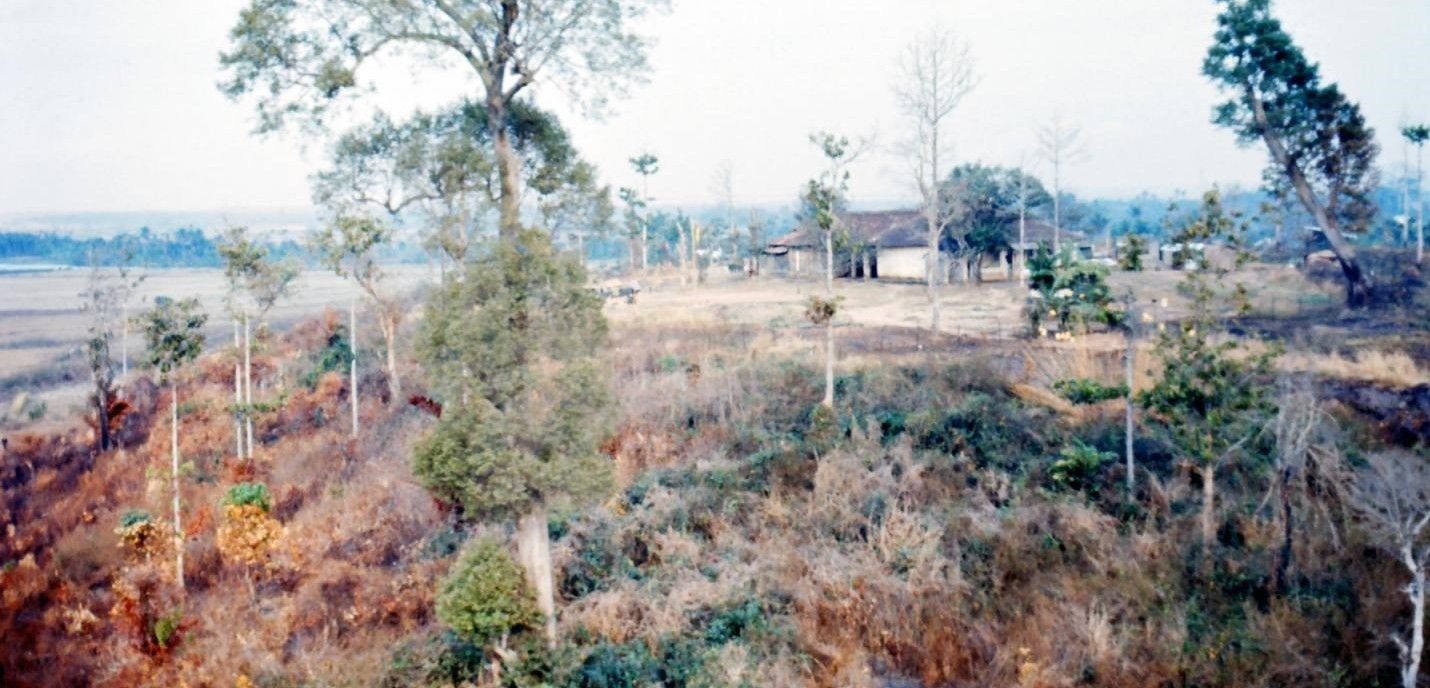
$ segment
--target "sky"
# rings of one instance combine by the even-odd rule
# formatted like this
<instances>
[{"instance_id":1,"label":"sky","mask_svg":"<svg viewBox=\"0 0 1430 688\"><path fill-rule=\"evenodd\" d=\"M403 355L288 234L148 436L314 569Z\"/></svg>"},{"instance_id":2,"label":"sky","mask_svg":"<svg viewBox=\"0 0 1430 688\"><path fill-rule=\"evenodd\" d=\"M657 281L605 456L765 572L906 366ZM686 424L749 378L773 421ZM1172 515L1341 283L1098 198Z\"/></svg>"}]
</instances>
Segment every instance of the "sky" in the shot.
<instances>
[{"instance_id":1,"label":"sky","mask_svg":"<svg viewBox=\"0 0 1430 688\"><path fill-rule=\"evenodd\" d=\"M712 176L724 162L732 166L738 204L788 204L822 163L807 136L821 129L875 142L851 170L850 198L863 205L898 206L916 195L896 152L907 128L894 99L899 55L912 37L934 25L954 32L969 44L980 82L950 120L954 162L1025 163L1043 177L1050 173L1035 157L1035 127L1056 115L1081 127L1087 156L1064 172L1064 188L1081 196L1130 197L1142 191L1195 195L1212 184L1256 186L1265 152L1238 148L1231 133L1208 123L1218 93L1199 71L1214 25L1215 5L1207 0L674 0L669 11L644 23L655 43L648 81L595 120L567 105L559 89L545 84L533 96L560 114L579 148L613 186L638 185L627 159L647 150L662 160L649 188L658 206L713 203ZM254 137L252 103L230 101L217 91L218 61L243 0L0 0L0 214L119 211L211 211L306 207L310 202L308 176L322 165L325 141L296 134ZM1279 0L1276 11L1297 42L1363 109L1384 147L1380 163L1388 178L1399 174L1403 150L1396 132L1401 122L1430 120L1430 0ZM372 102L398 112L439 105L477 90L460 69L421 69L395 61L361 75L378 90Z\"/></svg>"}]
</instances>

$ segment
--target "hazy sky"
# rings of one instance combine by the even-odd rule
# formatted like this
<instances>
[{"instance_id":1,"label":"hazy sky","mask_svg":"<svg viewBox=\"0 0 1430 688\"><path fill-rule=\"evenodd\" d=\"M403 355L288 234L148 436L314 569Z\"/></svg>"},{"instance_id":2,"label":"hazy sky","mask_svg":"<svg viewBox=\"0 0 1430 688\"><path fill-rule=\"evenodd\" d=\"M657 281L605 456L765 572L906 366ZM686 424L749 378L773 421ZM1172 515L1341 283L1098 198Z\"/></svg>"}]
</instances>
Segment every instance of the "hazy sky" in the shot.
<instances>
[{"instance_id":1,"label":"hazy sky","mask_svg":"<svg viewBox=\"0 0 1430 688\"><path fill-rule=\"evenodd\" d=\"M905 136L892 93L898 55L911 35L937 21L970 42L981 82L954 117L955 159L1014 164L1034 149L1033 127L1056 112L1082 126L1090 156L1065 174L1067 189L1080 194L1128 196L1142 190L1195 192L1214 182L1256 184L1264 153L1236 148L1232 135L1207 123L1216 93L1199 72L1213 26L1214 4L1202 0L675 0L671 13L648 22L659 43L651 54L652 78L598 122L571 113L552 88L536 92L543 103L561 112L579 147L615 186L636 183L625 159L647 149L663 159L650 190L660 203L709 203L712 171L724 160L734 164L737 202L787 203L820 165L807 134L822 128L852 135L873 133L888 148ZM216 91L217 57L242 0L0 0L0 213L50 211L229 210L308 205L307 176L321 160L322 143L291 136L253 138L251 105L231 103ZM1363 107L1385 148L1379 163L1388 174L1398 173L1402 148L1394 130L1404 119L1430 119L1430 0L1279 0L1277 13L1309 55ZM411 76L400 66L373 73L394 107L441 104L471 86L457 74ZM856 201L892 203L912 196L903 166L893 155L875 152L853 169L852 193Z\"/></svg>"}]
</instances>

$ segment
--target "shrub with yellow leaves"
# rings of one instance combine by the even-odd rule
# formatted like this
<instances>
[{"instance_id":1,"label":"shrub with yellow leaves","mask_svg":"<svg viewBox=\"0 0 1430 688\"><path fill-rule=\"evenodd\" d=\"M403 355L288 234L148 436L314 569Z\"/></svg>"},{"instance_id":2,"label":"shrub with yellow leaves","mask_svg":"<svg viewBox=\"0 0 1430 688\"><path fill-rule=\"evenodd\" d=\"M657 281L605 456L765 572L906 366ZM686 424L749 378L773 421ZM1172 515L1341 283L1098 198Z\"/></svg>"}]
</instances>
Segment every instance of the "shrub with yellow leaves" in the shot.
<instances>
[{"instance_id":1,"label":"shrub with yellow leaves","mask_svg":"<svg viewBox=\"0 0 1430 688\"><path fill-rule=\"evenodd\" d=\"M217 547L226 559L251 566L264 563L271 551L282 537L283 529L280 523L269 515L270 498L266 486L246 483L231 488L224 502L224 523L218 528Z\"/></svg>"}]
</instances>

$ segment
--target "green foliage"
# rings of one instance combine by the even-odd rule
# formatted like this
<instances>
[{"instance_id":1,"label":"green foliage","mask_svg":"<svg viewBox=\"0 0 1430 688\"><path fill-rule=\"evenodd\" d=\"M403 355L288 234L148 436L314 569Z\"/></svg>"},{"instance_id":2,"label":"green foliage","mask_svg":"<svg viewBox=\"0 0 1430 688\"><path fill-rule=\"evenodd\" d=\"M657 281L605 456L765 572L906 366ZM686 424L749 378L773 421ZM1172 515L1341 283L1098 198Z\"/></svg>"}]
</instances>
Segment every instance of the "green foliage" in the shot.
<instances>
[{"instance_id":1,"label":"green foliage","mask_svg":"<svg viewBox=\"0 0 1430 688\"><path fill-rule=\"evenodd\" d=\"M1115 458L1112 454L1105 453L1085 444L1079 443L1063 448L1058 457L1052 464L1048 473L1056 485L1071 490L1082 490L1090 486L1094 477L1104 463Z\"/></svg>"},{"instance_id":2,"label":"green foliage","mask_svg":"<svg viewBox=\"0 0 1430 688\"><path fill-rule=\"evenodd\" d=\"M149 361L159 372L162 381L167 381L170 375L181 366L196 359L201 352L204 342L202 330L208 316L202 312L198 300L192 297L177 301L164 297L158 297L154 308L138 316L137 320L142 329L149 351Z\"/></svg>"},{"instance_id":3,"label":"green foliage","mask_svg":"<svg viewBox=\"0 0 1430 688\"><path fill-rule=\"evenodd\" d=\"M441 621L475 645L481 647L507 636L536 628L542 620L526 581L522 570L512 559L502 545L494 540L483 538L471 542L443 581L436 600L436 614Z\"/></svg>"},{"instance_id":4,"label":"green foliage","mask_svg":"<svg viewBox=\"0 0 1430 688\"><path fill-rule=\"evenodd\" d=\"M1053 385L1053 389L1062 397L1075 404L1094 404L1109 400L1127 396L1128 390L1125 384L1105 385L1095 380L1083 378L1058 379Z\"/></svg>"},{"instance_id":5,"label":"green foliage","mask_svg":"<svg viewBox=\"0 0 1430 688\"><path fill-rule=\"evenodd\" d=\"M1143 267L1143 256L1148 248L1148 241L1140 234L1130 233L1125 236L1125 242L1117 258L1119 267L1123 270L1130 271L1141 271Z\"/></svg>"},{"instance_id":6,"label":"green foliage","mask_svg":"<svg viewBox=\"0 0 1430 688\"><path fill-rule=\"evenodd\" d=\"M248 505L255 506L266 512L271 511L272 499L269 489L263 483L241 483L230 488L224 497L223 505L244 506Z\"/></svg>"},{"instance_id":7,"label":"green foliage","mask_svg":"<svg viewBox=\"0 0 1430 688\"><path fill-rule=\"evenodd\" d=\"M1061 330L1084 333L1098 326L1117 326L1125 315L1114 307L1114 300L1107 280L1109 272L1105 266L1078 258L1068 246L1054 256L1041 244L1029 262L1030 282L1029 300L1025 310L1032 330L1036 333L1046 330L1047 318L1055 318Z\"/></svg>"},{"instance_id":8,"label":"green foliage","mask_svg":"<svg viewBox=\"0 0 1430 688\"><path fill-rule=\"evenodd\" d=\"M1220 315L1222 303L1229 301L1239 313L1246 309L1246 290L1239 284L1232 284L1229 294L1219 290L1226 283L1232 267L1210 265L1201 259L1195 269L1187 271L1180 289L1192 299L1190 316L1177 326L1167 328L1158 339L1157 352L1163 363L1163 375L1154 386L1141 394L1138 401L1167 429L1175 446L1195 462L1214 467L1249 449L1247 445L1275 409L1268 392L1273 361L1278 352L1275 346L1253 353L1236 339L1217 335L1223 328ZM1177 233L1178 242L1220 240L1235 248L1246 225L1234 214L1226 213L1215 188L1204 195L1200 211ZM1245 261L1245 254L1239 254L1236 266Z\"/></svg>"},{"instance_id":9,"label":"green foliage","mask_svg":"<svg viewBox=\"0 0 1430 688\"><path fill-rule=\"evenodd\" d=\"M470 518L510 518L556 495L567 495L580 502L598 497L609 488L609 463L597 447L607 427L612 406L605 375L597 357L605 342L606 328L599 299L585 288L585 272L573 258L556 255L545 235L524 231L518 245L503 243L471 265L461 279L450 279L431 296L419 336L418 355L447 408L433 433L415 446L414 473L439 498L460 504Z\"/></svg>"},{"instance_id":10,"label":"green foliage","mask_svg":"<svg viewBox=\"0 0 1430 688\"><path fill-rule=\"evenodd\" d=\"M329 372L342 371L348 370L353 360L353 353L349 342L347 330L344 325L339 324L328 336L325 346L314 354L311 369L303 375L300 381L310 390L314 389L319 379Z\"/></svg>"},{"instance_id":11,"label":"green foliage","mask_svg":"<svg viewBox=\"0 0 1430 688\"><path fill-rule=\"evenodd\" d=\"M172 642L177 641L177 634L180 629L182 618L182 610L175 609L153 621L151 630L157 645L161 648L168 648Z\"/></svg>"},{"instance_id":12,"label":"green foliage","mask_svg":"<svg viewBox=\"0 0 1430 688\"><path fill-rule=\"evenodd\" d=\"M144 510L134 509L127 509L121 516L119 523L120 529L128 529L134 526L153 522L150 514Z\"/></svg>"}]
</instances>

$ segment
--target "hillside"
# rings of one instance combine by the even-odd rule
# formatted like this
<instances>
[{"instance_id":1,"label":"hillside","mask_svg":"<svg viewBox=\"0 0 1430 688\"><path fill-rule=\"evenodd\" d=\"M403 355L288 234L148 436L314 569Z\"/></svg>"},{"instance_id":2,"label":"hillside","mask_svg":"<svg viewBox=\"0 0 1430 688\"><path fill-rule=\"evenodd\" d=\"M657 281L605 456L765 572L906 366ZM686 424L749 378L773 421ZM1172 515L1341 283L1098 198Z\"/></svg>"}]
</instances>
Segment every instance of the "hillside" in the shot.
<instances>
[{"instance_id":1,"label":"hillside","mask_svg":"<svg viewBox=\"0 0 1430 688\"><path fill-rule=\"evenodd\" d=\"M609 359L620 412L602 447L614 469L615 489L595 507L551 510L561 644L548 651L534 632L513 636L503 657L502 685L615 686L1368 685L1393 683L1398 662L1385 634L1406 616L1400 565L1372 545L1336 484L1299 496L1290 571L1277 574L1281 517L1267 506L1274 441L1224 471L1215 551L1197 545L1200 480L1149 418L1138 434L1139 489L1130 503L1121 492L1121 417L1117 406L1071 407L1048 389L1067 377L1117 378L1116 346L939 337L879 326L842 328L838 402L832 419L816 413L822 376L810 354L818 332L799 325L731 323L718 316L644 322L615 314ZM130 509L168 518L168 391L139 378L125 386L121 449L95 455L86 432L10 435L0 482L8 531L0 551L0 625L7 640L0 663L4 685L490 685L491 648L472 645L435 618L434 598L464 543L510 534L503 524L472 522L430 496L411 474L412 444L434 424L430 413L386 394L380 371L360 379L362 435L348 438L346 382L324 350L341 345L343 320L331 312L261 344L254 365L263 390L284 402L257 420L258 453L251 463L233 458L231 357L220 350L180 381L186 590L174 586L171 544L117 533ZM1425 435L1397 433L1349 404L1331 403L1341 444L1352 458ZM257 482L271 490L271 523L241 547L224 497L233 485ZM1139 387L1158 374L1148 354ZM1095 461L1077 463L1078 447L1091 448ZM405 378L425 385L411 360Z\"/></svg>"}]
</instances>

